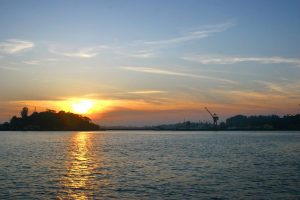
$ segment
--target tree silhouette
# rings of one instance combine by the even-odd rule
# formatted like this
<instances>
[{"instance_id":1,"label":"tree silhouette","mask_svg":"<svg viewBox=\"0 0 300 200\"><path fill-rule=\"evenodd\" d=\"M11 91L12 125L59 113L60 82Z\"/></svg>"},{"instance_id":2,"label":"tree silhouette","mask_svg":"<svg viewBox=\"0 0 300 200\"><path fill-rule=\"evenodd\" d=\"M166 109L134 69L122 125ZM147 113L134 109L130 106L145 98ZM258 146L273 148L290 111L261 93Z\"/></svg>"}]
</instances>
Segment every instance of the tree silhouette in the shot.
<instances>
[{"instance_id":1,"label":"tree silhouette","mask_svg":"<svg viewBox=\"0 0 300 200\"><path fill-rule=\"evenodd\" d=\"M21 117L24 119L28 117L28 111L29 111L28 107L23 107L23 108L20 113L21 113Z\"/></svg>"},{"instance_id":2,"label":"tree silhouette","mask_svg":"<svg viewBox=\"0 0 300 200\"><path fill-rule=\"evenodd\" d=\"M13 130L22 131L26 130L35 131L83 131L98 130L101 128L96 124L92 123L91 119L77 114L61 111L57 113L55 110L49 110L39 113L35 112L28 116L28 108L24 107L21 111L21 117L12 116L10 123L6 123L2 125L0 123L0 130Z\"/></svg>"}]
</instances>

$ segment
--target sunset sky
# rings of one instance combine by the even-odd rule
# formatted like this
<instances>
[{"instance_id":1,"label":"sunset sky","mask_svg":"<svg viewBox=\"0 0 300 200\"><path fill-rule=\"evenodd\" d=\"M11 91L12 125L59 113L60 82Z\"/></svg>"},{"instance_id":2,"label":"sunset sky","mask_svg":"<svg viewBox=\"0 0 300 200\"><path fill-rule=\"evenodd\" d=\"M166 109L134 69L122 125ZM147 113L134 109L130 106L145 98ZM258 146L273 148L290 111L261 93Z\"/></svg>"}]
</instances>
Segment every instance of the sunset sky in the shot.
<instances>
[{"instance_id":1,"label":"sunset sky","mask_svg":"<svg viewBox=\"0 0 300 200\"><path fill-rule=\"evenodd\" d=\"M251 1L211 0L207 1L177 0L131 0L63 1L59 0L43 1L38 0L32 1L0 0L0 122L8 121L13 115L19 115L19 110L26 105L31 111L42 111L49 109L70 111L88 116L101 125L147 125L178 122L185 120L197 121L211 119L204 109L206 107L219 114L221 120L236 114L262 114L266 115L273 114L283 115L300 113L300 0L278 1L261 0Z\"/></svg>"}]
</instances>

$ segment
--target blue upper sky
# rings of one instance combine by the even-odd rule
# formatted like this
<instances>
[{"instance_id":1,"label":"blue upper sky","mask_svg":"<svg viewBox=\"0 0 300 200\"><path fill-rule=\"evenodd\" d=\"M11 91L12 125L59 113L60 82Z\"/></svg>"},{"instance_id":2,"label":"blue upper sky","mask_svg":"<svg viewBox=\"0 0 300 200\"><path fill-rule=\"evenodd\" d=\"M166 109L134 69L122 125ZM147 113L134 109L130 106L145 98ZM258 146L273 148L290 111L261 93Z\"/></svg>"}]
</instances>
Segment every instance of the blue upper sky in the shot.
<instances>
[{"instance_id":1,"label":"blue upper sky","mask_svg":"<svg viewBox=\"0 0 300 200\"><path fill-rule=\"evenodd\" d=\"M163 39L206 25L211 25L218 24L230 21L239 25L233 30L223 33L222 37L226 37L229 42L236 41L229 46L238 46L237 52L232 51L231 53L239 53L242 49L240 42L250 45L247 49L252 50L251 53L275 48L282 49L279 53L283 53L287 51L288 55L292 53L299 52L299 40L296 35L299 35L299 15L300 1L269 1L265 0L251 1L201 1L197 0L193 1L180 1L176 0L166 1L145 1L141 0L105 1L23 1L25 2L6 0L1 0L1 39L14 38L25 38L29 40L46 40L65 43L92 44L96 42L107 42L111 43L117 41L131 42L137 40L153 39L151 40ZM222 43L229 45L226 41L222 40ZM228 51L233 48L226 47ZM278 53L274 51L269 53ZM236 33L232 35L232 31Z\"/></svg>"},{"instance_id":2,"label":"blue upper sky","mask_svg":"<svg viewBox=\"0 0 300 200\"><path fill-rule=\"evenodd\" d=\"M0 108L5 110L0 119L5 120L17 108L26 104L36 104L40 101L55 101L73 98L90 98L117 102L98 113L96 118L105 123L126 124L139 124L156 123L152 116L165 116L171 121L180 121L183 115L192 120L207 118L202 107L208 105L225 116L238 113L284 114L297 112L300 94L300 0L278 1L259 0L255 1L212 0L208 1L192 0L147 1L143 0L71 1L28 1L1 0L0 5ZM142 101L143 105L131 106Z\"/></svg>"}]
</instances>

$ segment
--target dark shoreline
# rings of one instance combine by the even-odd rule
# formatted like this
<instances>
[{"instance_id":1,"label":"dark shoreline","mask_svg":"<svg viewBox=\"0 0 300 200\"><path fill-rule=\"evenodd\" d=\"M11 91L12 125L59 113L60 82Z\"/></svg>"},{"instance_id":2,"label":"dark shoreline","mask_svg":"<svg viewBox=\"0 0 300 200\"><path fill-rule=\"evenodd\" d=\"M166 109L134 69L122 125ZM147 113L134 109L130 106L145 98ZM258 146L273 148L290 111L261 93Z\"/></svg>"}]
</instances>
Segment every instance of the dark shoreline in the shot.
<instances>
[{"instance_id":1,"label":"dark shoreline","mask_svg":"<svg viewBox=\"0 0 300 200\"><path fill-rule=\"evenodd\" d=\"M21 112L21 117L14 116L7 122L0 124L0 131L93 131L116 130L142 130L165 131L300 131L300 114L292 115L287 115L282 117L275 115L271 115L265 116L261 115L255 116L251 116L237 115L229 118L224 122L217 123L215 120L214 123L208 122L200 122L187 121L170 124L148 125L127 125L129 126L121 125L117 126L101 125L95 124L90 118L80 115L63 111L56 112L55 110L47 110L43 112L33 112L30 116L28 113L28 108L24 107Z\"/></svg>"},{"instance_id":2,"label":"dark shoreline","mask_svg":"<svg viewBox=\"0 0 300 200\"><path fill-rule=\"evenodd\" d=\"M129 129L131 128L123 129L116 129L110 128L112 129L91 130L0 130L0 132L75 132L73 131L80 132L90 132L109 131L151 131L156 132L160 131L162 132L166 131L183 132L207 132L234 132L243 131L248 132L246 131L256 132L261 131L265 132L276 131L296 131L294 132L300 131L300 129L286 129L282 130L278 129L275 130L256 129L216 129L214 130L210 129L206 129L192 130L188 129L184 130L184 129L179 130L167 129L162 130L154 129L133 129L135 128Z\"/></svg>"}]
</instances>

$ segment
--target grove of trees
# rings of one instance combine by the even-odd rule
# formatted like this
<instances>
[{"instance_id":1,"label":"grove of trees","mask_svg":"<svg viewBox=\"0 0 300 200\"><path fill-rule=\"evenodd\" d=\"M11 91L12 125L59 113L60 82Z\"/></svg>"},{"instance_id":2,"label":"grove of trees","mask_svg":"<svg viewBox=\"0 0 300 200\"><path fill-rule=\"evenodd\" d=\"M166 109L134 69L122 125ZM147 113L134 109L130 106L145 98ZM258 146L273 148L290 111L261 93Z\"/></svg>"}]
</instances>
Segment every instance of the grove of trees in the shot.
<instances>
[{"instance_id":1,"label":"grove of trees","mask_svg":"<svg viewBox=\"0 0 300 200\"><path fill-rule=\"evenodd\" d=\"M47 110L43 112L34 112L29 116L29 111L27 107L25 107L20 111L21 117L13 116L10 121L0 125L0 130L33 131L81 131L98 130L100 129L99 125L95 124L87 117L72 113L68 112L61 111L57 112L53 110Z\"/></svg>"}]
</instances>

